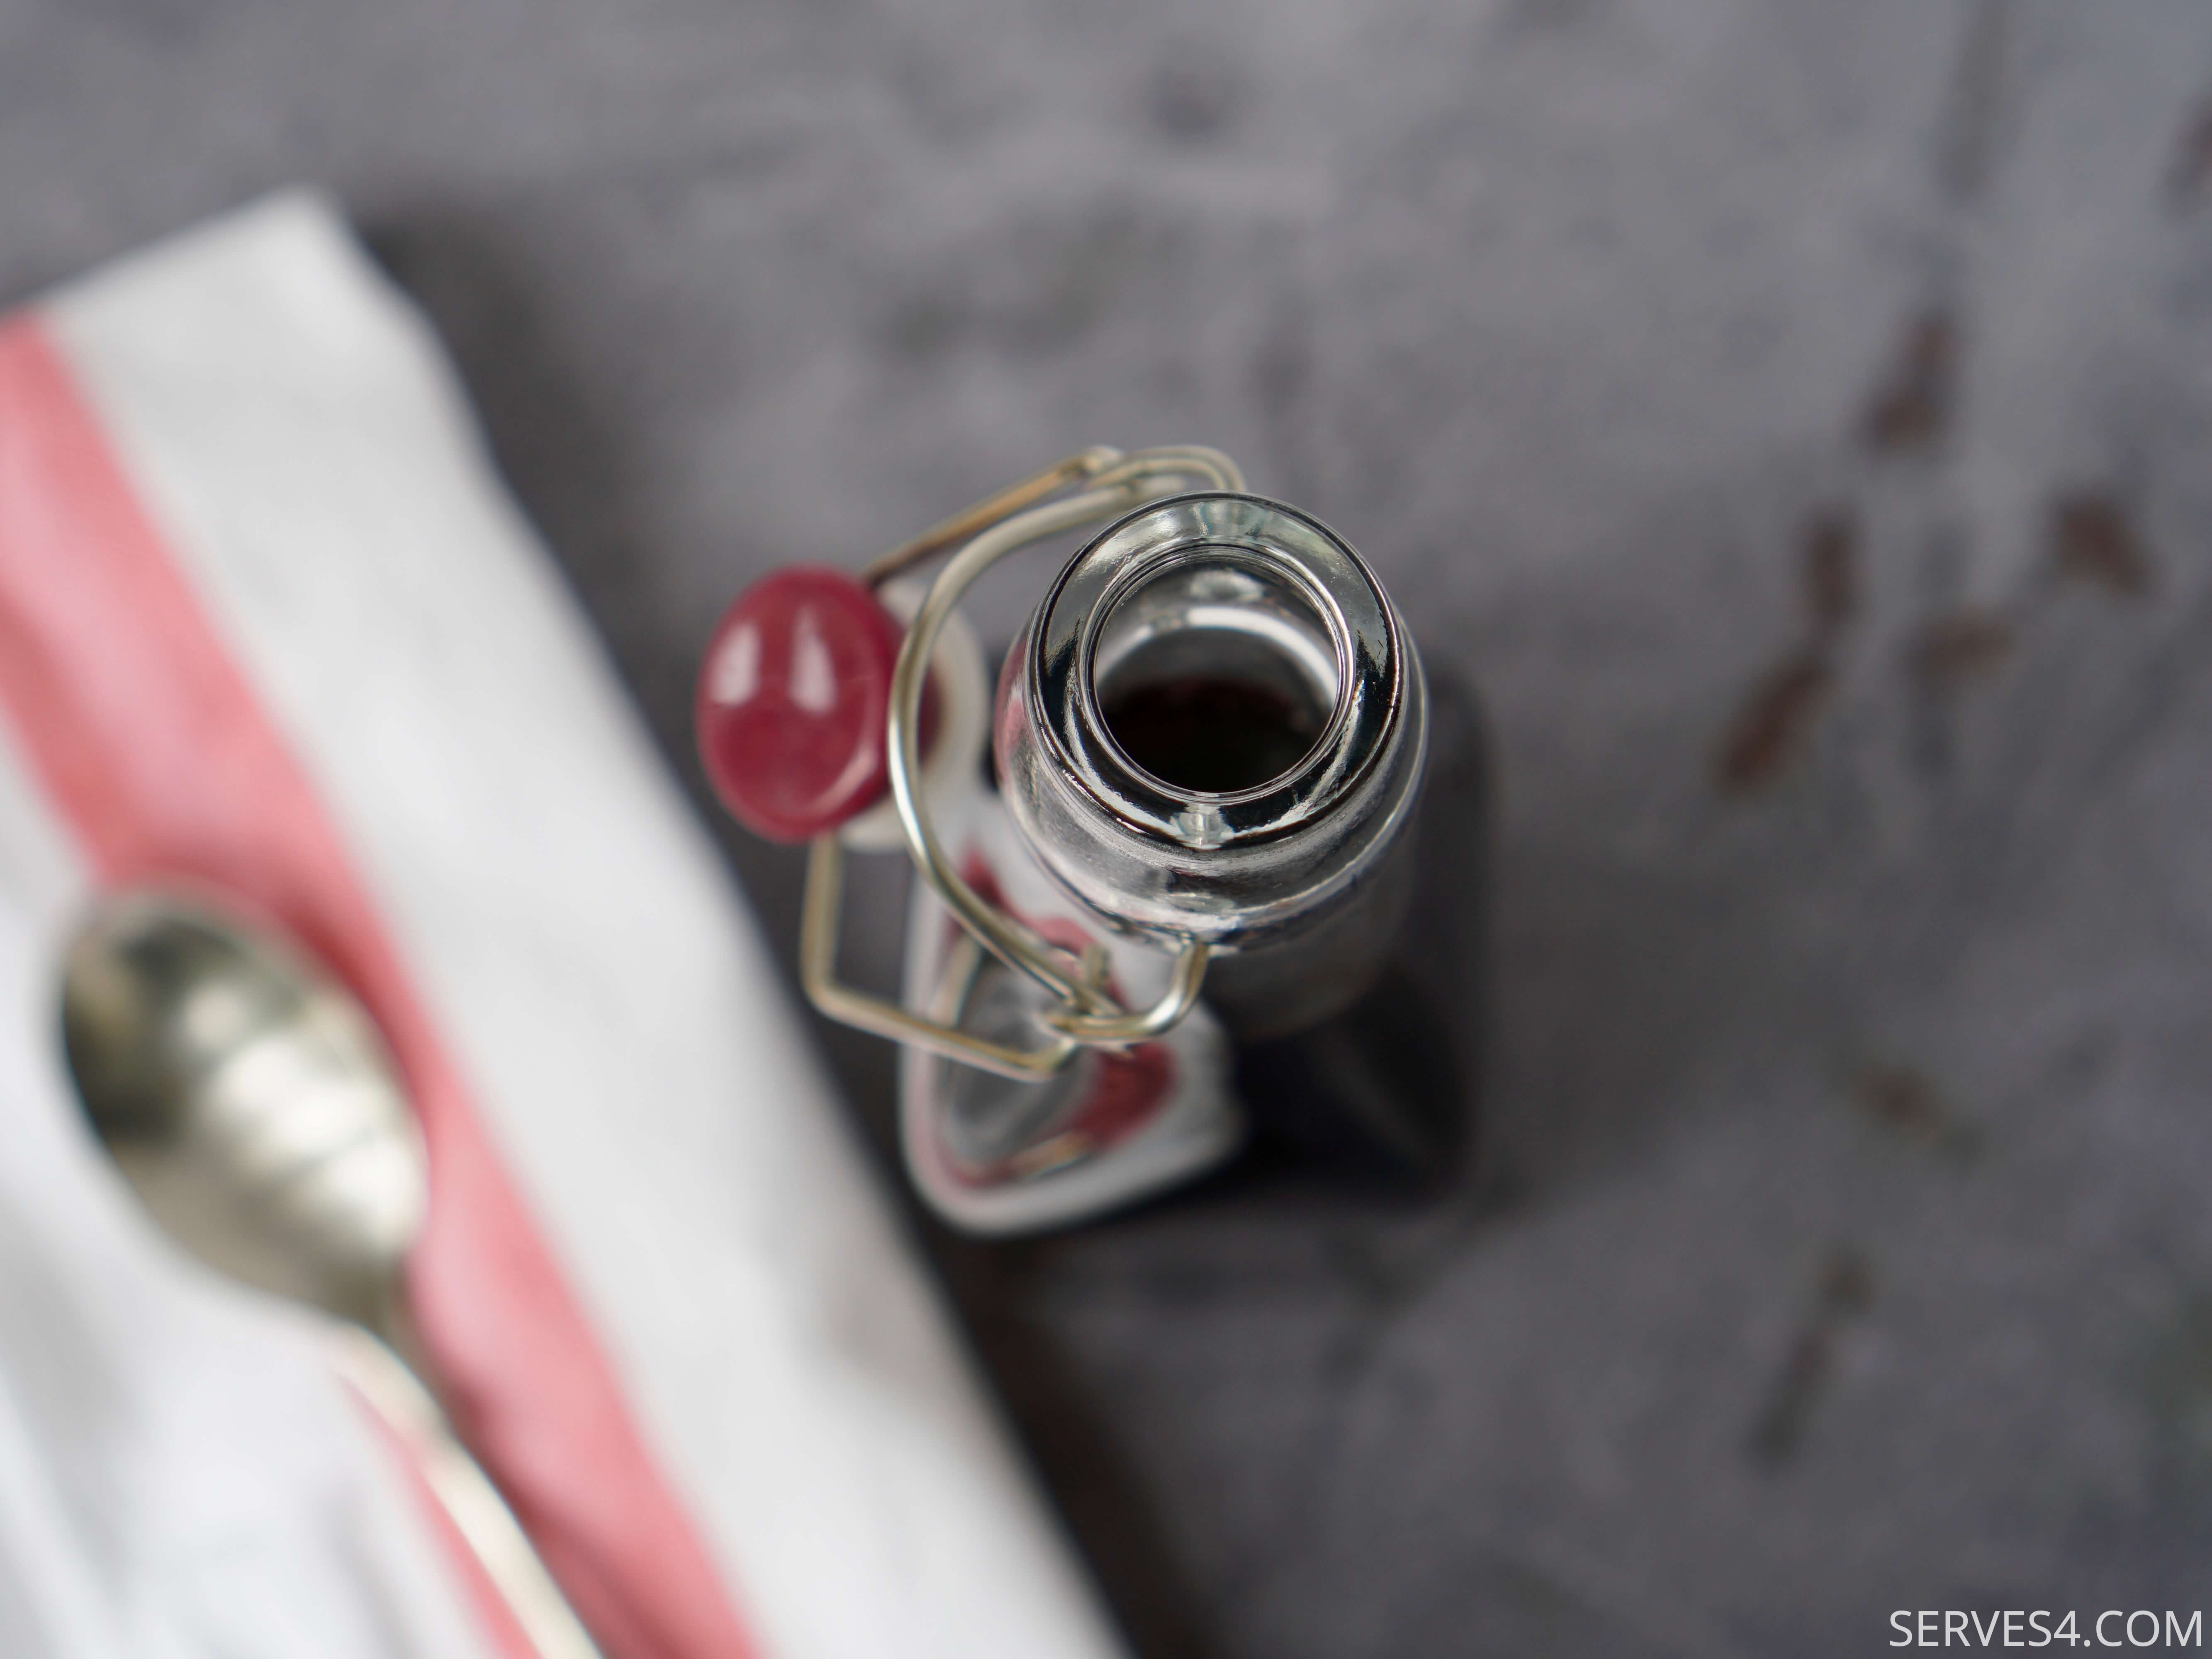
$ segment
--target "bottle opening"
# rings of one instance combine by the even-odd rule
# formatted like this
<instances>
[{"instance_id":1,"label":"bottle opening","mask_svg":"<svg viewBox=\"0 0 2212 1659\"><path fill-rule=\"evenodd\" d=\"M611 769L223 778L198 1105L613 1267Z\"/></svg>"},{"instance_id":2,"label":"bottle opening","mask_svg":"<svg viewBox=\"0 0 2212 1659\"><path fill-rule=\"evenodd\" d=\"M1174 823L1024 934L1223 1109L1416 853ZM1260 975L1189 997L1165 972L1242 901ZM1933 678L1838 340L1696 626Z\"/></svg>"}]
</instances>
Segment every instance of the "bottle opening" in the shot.
<instances>
[{"instance_id":1,"label":"bottle opening","mask_svg":"<svg viewBox=\"0 0 2212 1659\"><path fill-rule=\"evenodd\" d=\"M1190 794L1227 795L1258 789L1297 769L1327 730L1340 696L1335 647L1325 619L1293 580L1243 554L1204 548L1140 581L1115 604L1098 631L1092 663L1097 708L1110 737L1128 760L1165 787Z\"/></svg>"}]
</instances>

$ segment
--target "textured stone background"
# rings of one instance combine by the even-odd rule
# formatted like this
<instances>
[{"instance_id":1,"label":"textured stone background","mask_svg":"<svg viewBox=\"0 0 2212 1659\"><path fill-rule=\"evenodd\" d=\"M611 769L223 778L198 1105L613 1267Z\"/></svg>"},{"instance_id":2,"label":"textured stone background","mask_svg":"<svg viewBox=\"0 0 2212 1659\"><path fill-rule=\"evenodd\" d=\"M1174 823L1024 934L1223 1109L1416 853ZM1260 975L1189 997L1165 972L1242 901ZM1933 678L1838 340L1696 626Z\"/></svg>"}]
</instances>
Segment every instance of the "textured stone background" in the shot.
<instances>
[{"instance_id":1,"label":"textured stone background","mask_svg":"<svg viewBox=\"0 0 2212 1659\"><path fill-rule=\"evenodd\" d=\"M0 300L289 180L327 181L452 343L509 477L568 568L680 769L690 669L719 606L747 576L792 557L854 562L963 501L1082 442L1212 441L1362 545L1407 606L1431 659L1480 684L1494 720L1498 781L1481 1159L1442 1200L1394 1206L1277 1168L1066 1239L984 1249L921 1230L1133 1639L1148 1656L1861 1655L1887 1642L1891 1607L2194 1607L2212 1598L2212 15L2197 0L1516 0L1221 5L654 0L0 0ZM787 953L797 863L730 834L730 854ZM890 1070L879 1046L824 1034L864 1120L880 1128ZM896 887L875 879L861 969L889 980ZM1009 575L983 595L985 630L1004 637L1035 585Z\"/></svg>"}]
</instances>

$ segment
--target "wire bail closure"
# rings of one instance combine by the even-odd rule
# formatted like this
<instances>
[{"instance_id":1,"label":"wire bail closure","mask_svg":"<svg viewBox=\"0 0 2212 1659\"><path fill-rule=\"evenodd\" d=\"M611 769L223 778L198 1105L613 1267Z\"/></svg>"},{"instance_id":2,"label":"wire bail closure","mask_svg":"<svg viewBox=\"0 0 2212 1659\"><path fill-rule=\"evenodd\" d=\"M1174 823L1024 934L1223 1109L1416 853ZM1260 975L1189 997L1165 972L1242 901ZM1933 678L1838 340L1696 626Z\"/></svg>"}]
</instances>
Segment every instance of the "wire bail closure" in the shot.
<instances>
[{"instance_id":1,"label":"wire bail closure","mask_svg":"<svg viewBox=\"0 0 2212 1659\"><path fill-rule=\"evenodd\" d=\"M972 1036L945 1019L932 1018L842 983L835 969L842 915L844 849L835 830L815 836L811 843L799 942L800 978L809 999L822 1013L845 1024L999 1075L1033 1081L1055 1075L1085 1046L1121 1047L1156 1039L1177 1025L1196 1004L1206 975L1210 947L1201 938L1182 936L1165 990L1150 1007L1129 1011L1108 990L1106 952L1094 944L1078 958L1048 943L1020 919L983 899L957 874L929 822L921 788L921 705L939 632L969 587L996 562L1034 543L1189 489L1243 491L1240 469L1218 450L1194 446L1152 448L1127 455L1102 446L1079 452L957 514L867 566L860 580L872 589L956 545L959 549L935 577L905 634L890 682L886 737L888 770L898 820L915 868L965 932L954 970L968 981L986 952L1048 991L1056 1004L1039 1016L1052 1035L1035 1048L1018 1048Z\"/></svg>"}]
</instances>

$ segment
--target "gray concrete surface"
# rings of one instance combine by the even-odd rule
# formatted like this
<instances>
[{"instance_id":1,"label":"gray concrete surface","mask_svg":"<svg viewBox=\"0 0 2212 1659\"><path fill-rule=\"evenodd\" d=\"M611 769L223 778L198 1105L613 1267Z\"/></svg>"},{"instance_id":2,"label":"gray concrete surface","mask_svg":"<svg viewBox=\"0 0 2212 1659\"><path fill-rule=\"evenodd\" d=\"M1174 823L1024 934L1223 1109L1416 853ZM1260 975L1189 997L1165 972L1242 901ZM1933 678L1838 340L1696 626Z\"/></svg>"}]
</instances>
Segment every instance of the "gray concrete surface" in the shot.
<instances>
[{"instance_id":1,"label":"gray concrete surface","mask_svg":"<svg viewBox=\"0 0 2212 1659\"><path fill-rule=\"evenodd\" d=\"M2212 1598L2212 13L2191 0L1551 0L1217 6L567 0L0 0L0 297L9 298L284 181L327 181L452 343L501 456L684 775L690 667L721 603L749 575L793 557L854 562L975 495L1082 442L1212 441L1362 545L1410 610L1426 651L1488 698L1500 778L1481 1157L1442 1200L1392 1206L1276 1170L1066 1238L988 1249L924 1232L1073 1526L1148 1656L1862 1655L1887 1644L1892 1608L2192 1609ZM731 857L787 946L796 862L729 834ZM824 1033L863 1119L881 1131L890 1064L876 1045ZM862 969L889 980L896 881L872 878ZM986 632L1008 632L1034 584L1009 575L982 597Z\"/></svg>"}]
</instances>

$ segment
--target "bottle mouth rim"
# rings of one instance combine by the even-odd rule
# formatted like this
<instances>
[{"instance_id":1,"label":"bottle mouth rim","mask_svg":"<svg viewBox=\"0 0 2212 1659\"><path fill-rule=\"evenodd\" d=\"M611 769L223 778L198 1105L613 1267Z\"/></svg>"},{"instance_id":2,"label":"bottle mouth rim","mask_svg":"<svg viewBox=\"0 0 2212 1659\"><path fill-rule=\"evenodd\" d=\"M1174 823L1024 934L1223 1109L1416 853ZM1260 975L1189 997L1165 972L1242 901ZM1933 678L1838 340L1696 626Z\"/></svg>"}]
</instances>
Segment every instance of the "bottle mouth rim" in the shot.
<instances>
[{"instance_id":1,"label":"bottle mouth rim","mask_svg":"<svg viewBox=\"0 0 2212 1659\"><path fill-rule=\"evenodd\" d=\"M1025 678L1033 720L1068 781L1129 830L1185 848L1208 848L1274 839L1314 821L1352 792L1389 744L1402 702L1403 656L1395 615L1370 570L1352 546L1309 514L1265 498L1234 492L1202 492L1149 503L1107 527L1068 562L1048 594L1031 631ZM1236 787L1206 788L1160 775L1135 759L1116 734L1100 689L1143 654L1213 664L1220 678L1249 677L1299 707L1316 731L1303 753L1280 770Z\"/></svg>"}]
</instances>

